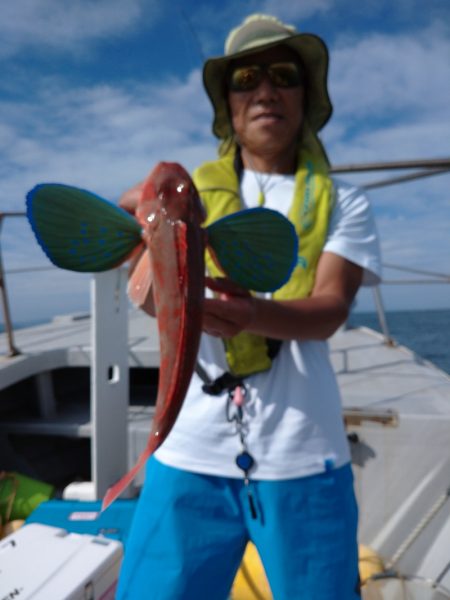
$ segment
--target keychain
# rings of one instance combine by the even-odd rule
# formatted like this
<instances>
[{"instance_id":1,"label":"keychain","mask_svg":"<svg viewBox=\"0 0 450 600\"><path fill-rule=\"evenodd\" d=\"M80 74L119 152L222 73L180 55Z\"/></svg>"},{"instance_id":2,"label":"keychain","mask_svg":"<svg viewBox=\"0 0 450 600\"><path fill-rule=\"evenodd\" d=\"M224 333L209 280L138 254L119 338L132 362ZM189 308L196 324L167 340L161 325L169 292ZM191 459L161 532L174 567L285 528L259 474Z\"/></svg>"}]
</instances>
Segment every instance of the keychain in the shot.
<instances>
[{"instance_id":1,"label":"keychain","mask_svg":"<svg viewBox=\"0 0 450 600\"><path fill-rule=\"evenodd\" d=\"M248 496L250 512L253 519L257 519L256 503L251 488L249 474L254 465L254 459L248 450L245 439L246 435L244 419L243 420L245 399L247 391L243 383L241 381L235 388L229 390L227 402L227 420L230 422L235 422L242 447L241 451L236 457L235 461L237 466L244 473L244 482Z\"/></svg>"}]
</instances>

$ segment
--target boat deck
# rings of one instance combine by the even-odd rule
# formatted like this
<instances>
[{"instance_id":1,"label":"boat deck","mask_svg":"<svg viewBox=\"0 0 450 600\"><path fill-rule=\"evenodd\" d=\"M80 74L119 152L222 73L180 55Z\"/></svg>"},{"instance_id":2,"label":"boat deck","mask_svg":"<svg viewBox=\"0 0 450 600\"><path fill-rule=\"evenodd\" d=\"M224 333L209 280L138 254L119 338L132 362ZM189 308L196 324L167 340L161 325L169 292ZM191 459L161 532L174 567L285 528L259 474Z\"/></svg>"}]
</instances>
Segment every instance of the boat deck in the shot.
<instances>
[{"instance_id":1,"label":"boat deck","mask_svg":"<svg viewBox=\"0 0 450 600\"><path fill-rule=\"evenodd\" d=\"M400 541L405 540L442 496L445 501L450 485L450 376L404 347L386 343L382 335L365 328L346 329L342 327L330 340L331 357L341 391L355 477L355 486L360 508L360 539L386 556L394 556ZM77 443L92 444L93 430L90 395L91 323L89 316L76 315L57 319L50 323L15 332L15 344L22 354L8 359L6 335L0 335L0 434L14 434L30 444L34 455L37 436L50 443L50 454L59 436L67 436ZM132 310L129 315L128 338L128 362L131 374L140 373L141 381L132 385L128 410L128 460L130 467L145 445L154 408L153 403L157 385L158 341L156 321L140 312ZM435 553L448 546L448 540L437 538L450 520L450 502L445 502L438 515L398 564L407 571L430 575L429 563L435 565L433 577L442 567ZM32 383L35 395L40 396L39 409L32 414L8 409L8 403L14 407L23 394L22 383L27 380ZM52 388L59 370L67 379L64 390ZM427 544L434 549L425 556L422 544ZM135 481L138 488L142 483L142 472Z\"/></svg>"},{"instance_id":2,"label":"boat deck","mask_svg":"<svg viewBox=\"0 0 450 600\"><path fill-rule=\"evenodd\" d=\"M0 415L5 402L2 390L28 379L35 397L32 411L4 412L0 424L0 432L11 434L28 434L90 438L92 433L89 378L89 369L91 357L91 321L88 315L56 317L52 322L15 332L15 344L21 353L14 357L7 357L7 342L5 334L0 335ZM346 329L342 328L330 340L331 358L339 383L347 426L359 426L363 420L395 426L396 414L450 416L450 377L406 348L399 346L386 344L382 335L366 328ZM128 362L132 372L143 367L157 370L159 359L157 321L137 310L130 310L128 328ZM144 440L153 415L157 378L154 374L154 385L133 386L128 413L128 423L131 436ZM54 379L58 370L78 368L84 368L85 388L72 390L73 382L66 384L63 400L56 398ZM14 398L28 394L21 389L13 394Z\"/></svg>"},{"instance_id":3,"label":"boat deck","mask_svg":"<svg viewBox=\"0 0 450 600\"><path fill-rule=\"evenodd\" d=\"M74 401L70 401L70 392L62 403L57 401L50 376L59 370L80 368L89 369L91 359L91 320L89 315L69 315L55 318L52 322L28 328L17 330L14 335L14 345L21 353L13 357L6 356L8 349L6 335L0 334L0 404L2 400L1 391L30 379L33 383L38 405L37 415L31 416L22 413L12 418L5 415L0 423L0 431L19 434L56 435L72 437L91 437L91 424L89 400L89 384L84 388L85 402L83 402L79 392ZM159 362L159 352L156 320L134 311L130 311L129 328L129 364L131 368L148 367L157 369ZM129 410L129 423L134 430L136 426L147 428L153 415L153 409L149 398L138 398L143 394L137 393ZM22 390L17 395L24 395Z\"/></svg>"},{"instance_id":4,"label":"boat deck","mask_svg":"<svg viewBox=\"0 0 450 600\"><path fill-rule=\"evenodd\" d=\"M344 408L371 409L384 409L393 408L402 412L418 414L434 412L450 414L450 376L403 346L386 344L382 335L365 328L341 329L330 339L331 358L339 382ZM15 331L15 344L21 353L17 356L9 358L6 335L0 333L0 391L26 378L66 367L89 367L91 358L90 319L87 314L56 318L50 323ZM132 309L129 316L129 366L158 368L159 352L156 320ZM425 406L422 401L425 396L428 400Z\"/></svg>"}]
</instances>

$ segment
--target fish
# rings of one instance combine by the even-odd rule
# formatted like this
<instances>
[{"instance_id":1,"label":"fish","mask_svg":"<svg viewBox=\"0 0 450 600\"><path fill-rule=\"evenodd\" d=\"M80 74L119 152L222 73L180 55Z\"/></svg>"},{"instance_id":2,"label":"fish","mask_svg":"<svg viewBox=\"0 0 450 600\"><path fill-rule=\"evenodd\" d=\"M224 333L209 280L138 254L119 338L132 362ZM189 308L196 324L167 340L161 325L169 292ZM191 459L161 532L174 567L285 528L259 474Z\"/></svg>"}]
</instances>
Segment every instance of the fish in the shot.
<instances>
[{"instance_id":1,"label":"fish","mask_svg":"<svg viewBox=\"0 0 450 600\"><path fill-rule=\"evenodd\" d=\"M144 186L141 199L136 210L136 217L142 226L146 249L142 258L151 278L159 334L160 352L159 378L155 412L147 444L134 467L117 483L107 491L101 508L106 509L133 480L148 458L162 443L170 431L179 413L194 370L202 330L205 266L205 231L200 227L206 216L198 194L187 172L178 164L159 163L152 172ZM132 279L128 288L133 296Z\"/></svg>"},{"instance_id":2,"label":"fish","mask_svg":"<svg viewBox=\"0 0 450 600\"><path fill-rule=\"evenodd\" d=\"M276 211L264 208L246 209L221 218L206 227L203 226L206 216L198 191L186 170L178 163L160 162L154 168L144 183L134 216L92 192L63 184L42 183L34 187L26 196L27 217L38 242L49 259L60 268L83 272L96 272L111 269L130 259L133 265L129 278L128 292L133 302L141 306L152 290L158 326L160 349L159 379L155 411L146 447L131 470L107 490L102 505L103 511L127 488L148 458L167 438L179 414L194 371L201 337L205 291L205 250L209 250L228 278L248 290L265 292L277 289L287 281L298 260L298 238L292 223Z\"/></svg>"}]
</instances>

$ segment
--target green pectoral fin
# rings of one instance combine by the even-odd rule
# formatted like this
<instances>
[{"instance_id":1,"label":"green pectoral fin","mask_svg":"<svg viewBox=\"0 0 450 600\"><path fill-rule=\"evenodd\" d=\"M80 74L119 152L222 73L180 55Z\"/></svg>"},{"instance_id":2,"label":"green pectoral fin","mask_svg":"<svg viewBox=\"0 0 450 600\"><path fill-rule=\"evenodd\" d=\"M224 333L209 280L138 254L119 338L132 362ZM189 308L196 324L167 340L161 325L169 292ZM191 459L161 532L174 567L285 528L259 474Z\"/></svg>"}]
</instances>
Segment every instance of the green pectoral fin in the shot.
<instances>
[{"instance_id":1,"label":"green pectoral fin","mask_svg":"<svg viewBox=\"0 0 450 600\"><path fill-rule=\"evenodd\" d=\"M56 265L65 269L84 272L96 272L110 269L120 264L141 241L141 228L133 217L117 206L88 191L62 184L39 184L27 194L26 202L28 219L38 242L49 259Z\"/></svg>"},{"instance_id":2,"label":"green pectoral fin","mask_svg":"<svg viewBox=\"0 0 450 600\"><path fill-rule=\"evenodd\" d=\"M277 211L264 208L255 208L241 211L222 218L207 227L208 241L222 268L230 279L247 289L262 292L271 292L279 288L287 282L297 262L298 246L298 239L294 227L290 221Z\"/></svg>"}]
</instances>

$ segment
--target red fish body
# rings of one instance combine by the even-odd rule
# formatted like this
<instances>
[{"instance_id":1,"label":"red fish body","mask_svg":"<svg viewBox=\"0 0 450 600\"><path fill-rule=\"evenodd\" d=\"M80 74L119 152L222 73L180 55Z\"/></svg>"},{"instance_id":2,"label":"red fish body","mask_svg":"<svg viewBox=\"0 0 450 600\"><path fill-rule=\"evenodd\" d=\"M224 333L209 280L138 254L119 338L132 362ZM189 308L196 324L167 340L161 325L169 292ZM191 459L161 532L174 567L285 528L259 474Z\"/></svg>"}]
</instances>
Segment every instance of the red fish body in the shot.
<instances>
[{"instance_id":1,"label":"red fish body","mask_svg":"<svg viewBox=\"0 0 450 600\"><path fill-rule=\"evenodd\" d=\"M172 163L159 163L152 172L144 185L142 195L136 211L136 217L142 226L144 240L148 254L141 259L147 273L151 273L154 300L157 317L160 342L160 361L159 380L155 414L146 448L131 471L107 491L103 503L105 509L129 485L146 460L161 444L167 436L178 415L194 369L202 328L202 310L204 294L204 265L205 233L201 226L205 216L198 194L189 175L180 165ZM143 287L148 290L149 282Z\"/></svg>"}]
</instances>

